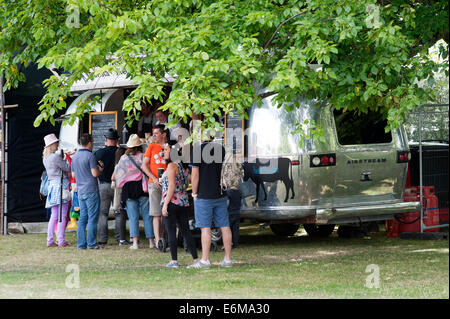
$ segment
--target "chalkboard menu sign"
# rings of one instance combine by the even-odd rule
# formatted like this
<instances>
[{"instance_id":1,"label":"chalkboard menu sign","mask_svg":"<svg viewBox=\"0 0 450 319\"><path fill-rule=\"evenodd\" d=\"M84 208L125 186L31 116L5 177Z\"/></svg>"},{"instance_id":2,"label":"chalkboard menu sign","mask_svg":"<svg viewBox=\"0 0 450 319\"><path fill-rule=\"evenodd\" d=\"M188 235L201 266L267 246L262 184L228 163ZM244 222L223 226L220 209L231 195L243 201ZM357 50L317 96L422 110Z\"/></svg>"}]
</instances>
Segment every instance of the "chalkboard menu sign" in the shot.
<instances>
[{"instance_id":1,"label":"chalkboard menu sign","mask_svg":"<svg viewBox=\"0 0 450 319\"><path fill-rule=\"evenodd\" d=\"M94 137L93 153L99 149L104 147L105 141L105 135L110 128L114 128L117 129L117 111L110 111L106 112L91 112L89 115L89 133Z\"/></svg>"},{"instance_id":2,"label":"chalkboard menu sign","mask_svg":"<svg viewBox=\"0 0 450 319\"><path fill-rule=\"evenodd\" d=\"M225 145L226 147L230 146L233 152L233 155L242 156L244 155L244 119L240 119L236 113L232 116L226 113L225 118Z\"/></svg>"}]
</instances>

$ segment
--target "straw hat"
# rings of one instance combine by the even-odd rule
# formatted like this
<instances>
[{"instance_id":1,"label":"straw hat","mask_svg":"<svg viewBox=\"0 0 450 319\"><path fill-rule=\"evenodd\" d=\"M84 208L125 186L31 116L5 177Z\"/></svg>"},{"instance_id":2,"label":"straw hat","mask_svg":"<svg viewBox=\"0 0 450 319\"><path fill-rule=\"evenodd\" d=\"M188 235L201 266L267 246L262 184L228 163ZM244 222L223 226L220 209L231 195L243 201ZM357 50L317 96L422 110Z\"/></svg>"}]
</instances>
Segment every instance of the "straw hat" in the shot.
<instances>
[{"instance_id":1,"label":"straw hat","mask_svg":"<svg viewBox=\"0 0 450 319\"><path fill-rule=\"evenodd\" d=\"M143 144L141 140L137 134L131 134L129 138L127 144L126 143L127 148L131 148L141 146Z\"/></svg>"},{"instance_id":2,"label":"straw hat","mask_svg":"<svg viewBox=\"0 0 450 319\"><path fill-rule=\"evenodd\" d=\"M60 141L55 135L55 134L51 133L53 134L49 134L44 137L45 147L45 148L51 145Z\"/></svg>"}]
</instances>

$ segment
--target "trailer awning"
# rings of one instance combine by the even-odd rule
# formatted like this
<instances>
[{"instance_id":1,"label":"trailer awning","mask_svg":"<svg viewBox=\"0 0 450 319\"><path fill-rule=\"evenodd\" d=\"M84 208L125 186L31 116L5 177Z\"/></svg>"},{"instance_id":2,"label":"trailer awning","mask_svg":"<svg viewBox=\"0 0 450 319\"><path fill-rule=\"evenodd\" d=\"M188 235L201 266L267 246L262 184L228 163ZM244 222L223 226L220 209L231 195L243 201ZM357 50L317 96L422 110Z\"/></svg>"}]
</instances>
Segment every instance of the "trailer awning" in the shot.
<instances>
[{"instance_id":1,"label":"trailer awning","mask_svg":"<svg viewBox=\"0 0 450 319\"><path fill-rule=\"evenodd\" d=\"M105 89L114 88L135 86L130 79L127 79L126 74L106 74L87 81L83 79L75 82L71 88L71 92L75 92L82 91L97 89Z\"/></svg>"},{"instance_id":2,"label":"trailer awning","mask_svg":"<svg viewBox=\"0 0 450 319\"><path fill-rule=\"evenodd\" d=\"M92 80L88 80L83 79L75 82L72 86L70 92L77 92L98 89L107 89L129 87L136 87L136 85L128 78L126 73L118 74L110 74L108 73L101 76L97 76ZM167 74L166 74L164 78L160 79L164 82L168 83L172 83L175 79L175 78ZM88 76L84 77L87 79Z\"/></svg>"}]
</instances>

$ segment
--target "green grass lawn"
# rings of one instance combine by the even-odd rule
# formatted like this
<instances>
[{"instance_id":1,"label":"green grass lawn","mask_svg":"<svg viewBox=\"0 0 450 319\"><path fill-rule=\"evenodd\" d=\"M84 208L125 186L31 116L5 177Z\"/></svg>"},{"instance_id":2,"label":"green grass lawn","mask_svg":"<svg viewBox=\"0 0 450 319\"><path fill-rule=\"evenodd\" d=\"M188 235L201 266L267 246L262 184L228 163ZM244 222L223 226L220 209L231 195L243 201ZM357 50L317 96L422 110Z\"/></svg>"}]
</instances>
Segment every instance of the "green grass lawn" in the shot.
<instances>
[{"instance_id":1,"label":"green grass lawn","mask_svg":"<svg viewBox=\"0 0 450 319\"><path fill-rule=\"evenodd\" d=\"M111 240L104 250L77 250L75 246L64 248L46 248L46 234L9 235L0 237L0 298L81 298L85 299L100 298L204 298L208 299L245 298L326 298L330 299L363 298L449 298L449 240L406 240L387 238L383 230L361 239L338 239L336 232L326 239L316 239L308 237L301 228L294 237L286 238L276 237L268 228L260 230L259 225L244 224L241 230L240 247L232 251L233 268L224 269L219 266L224 253L220 251L211 254L212 269L206 270L185 269L193 259L180 248L179 253L180 269L165 269L165 265L170 259L170 253L162 253L149 248L146 240L141 237L142 248L134 252L125 247L120 247ZM376 265L379 276L378 287L367 288L365 282L375 284L367 278L376 274L373 270L365 272L368 265ZM75 265L79 270L79 288L72 288L74 274L69 265ZM76 244L76 233L70 231L66 237L71 244Z\"/></svg>"}]
</instances>

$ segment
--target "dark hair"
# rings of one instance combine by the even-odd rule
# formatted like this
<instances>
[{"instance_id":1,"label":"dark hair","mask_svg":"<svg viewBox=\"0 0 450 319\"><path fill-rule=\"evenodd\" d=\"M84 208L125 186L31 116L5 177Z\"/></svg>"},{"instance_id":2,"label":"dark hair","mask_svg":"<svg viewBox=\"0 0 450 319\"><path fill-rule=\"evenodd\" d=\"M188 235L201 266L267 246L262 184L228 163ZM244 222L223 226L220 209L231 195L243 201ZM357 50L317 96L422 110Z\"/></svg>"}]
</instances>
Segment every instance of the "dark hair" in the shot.
<instances>
[{"instance_id":1,"label":"dark hair","mask_svg":"<svg viewBox=\"0 0 450 319\"><path fill-rule=\"evenodd\" d=\"M117 130L113 128L109 128L107 132L105 133L105 137L112 140L117 140L119 137L118 131Z\"/></svg>"},{"instance_id":2,"label":"dark hair","mask_svg":"<svg viewBox=\"0 0 450 319\"><path fill-rule=\"evenodd\" d=\"M80 138L80 144L84 147L88 145L93 139L92 140L92 135L88 133L83 133Z\"/></svg>"},{"instance_id":3,"label":"dark hair","mask_svg":"<svg viewBox=\"0 0 450 319\"><path fill-rule=\"evenodd\" d=\"M155 108L150 101L149 101L145 99L143 99L142 101L141 99L142 111L145 107L146 108L153 112Z\"/></svg>"},{"instance_id":4,"label":"dark hair","mask_svg":"<svg viewBox=\"0 0 450 319\"><path fill-rule=\"evenodd\" d=\"M126 149L125 154L127 155L129 154L134 155L138 153L139 152L143 153L141 152L143 151L142 146L136 146L138 147L134 147Z\"/></svg>"},{"instance_id":5,"label":"dark hair","mask_svg":"<svg viewBox=\"0 0 450 319\"><path fill-rule=\"evenodd\" d=\"M170 146L172 152L172 147L178 144L179 143L175 140L171 140L167 141L166 145ZM172 161L171 157L169 155L169 159L165 161L167 162L167 164L171 163ZM178 151L178 154L181 155L181 149L182 151L181 147Z\"/></svg>"},{"instance_id":6,"label":"dark hair","mask_svg":"<svg viewBox=\"0 0 450 319\"><path fill-rule=\"evenodd\" d=\"M144 98L144 99L141 100L141 105L145 107L150 107L150 108L152 107L152 103L148 101L148 100Z\"/></svg>"},{"instance_id":7,"label":"dark hair","mask_svg":"<svg viewBox=\"0 0 450 319\"><path fill-rule=\"evenodd\" d=\"M154 129L159 129L161 133L162 134L166 134L166 138L169 139L170 135L170 131L165 129L165 124L158 124L156 125L155 125Z\"/></svg>"}]
</instances>

